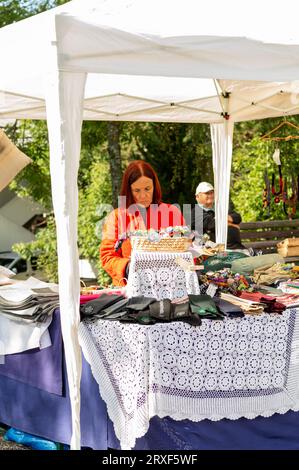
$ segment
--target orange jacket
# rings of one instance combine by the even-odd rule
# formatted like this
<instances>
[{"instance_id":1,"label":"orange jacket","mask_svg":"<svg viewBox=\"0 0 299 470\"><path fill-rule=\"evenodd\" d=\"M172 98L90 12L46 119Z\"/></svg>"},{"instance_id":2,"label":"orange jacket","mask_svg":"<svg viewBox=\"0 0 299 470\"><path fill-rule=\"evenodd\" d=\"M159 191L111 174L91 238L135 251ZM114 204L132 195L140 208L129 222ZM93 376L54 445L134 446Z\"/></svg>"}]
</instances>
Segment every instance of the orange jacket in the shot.
<instances>
[{"instance_id":1,"label":"orange jacket","mask_svg":"<svg viewBox=\"0 0 299 470\"><path fill-rule=\"evenodd\" d=\"M100 257L103 269L111 276L114 285L123 287L126 283L125 274L127 264L130 260L131 252L131 243L127 238L117 252L115 249L115 245L120 236L125 233L130 231L151 229L159 230L171 226L178 226L185 225L185 221L181 212L177 207L169 204L162 203L158 206L153 204L147 211L147 225L146 227L143 217L138 211L130 211L126 209L115 209L108 217L103 229L102 242L100 246Z\"/></svg>"}]
</instances>

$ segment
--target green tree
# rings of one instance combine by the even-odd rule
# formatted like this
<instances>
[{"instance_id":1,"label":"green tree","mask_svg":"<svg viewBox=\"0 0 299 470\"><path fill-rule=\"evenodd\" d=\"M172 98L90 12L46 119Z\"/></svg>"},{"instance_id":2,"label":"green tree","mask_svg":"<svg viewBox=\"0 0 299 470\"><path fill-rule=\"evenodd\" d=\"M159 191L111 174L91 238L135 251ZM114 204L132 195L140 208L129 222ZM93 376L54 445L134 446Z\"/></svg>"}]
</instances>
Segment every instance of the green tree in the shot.
<instances>
[{"instance_id":1,"label":"green tree","mask_svg":"<svg viewBox=\"0 0 299 470\"><path fill-rule=\"evenodd\" d=\"M122 163L120 141L121 126L119 122L107 122L108 134L108 148L110 168L111 175L112 191L112 199L113 207L117 208L118 199L118 195L120 191L122 172Z\"/></svg>"},{"instance_id":2,"label":"green tree","mask_svg":"<svg viewBox=\"0 0 299 470\"><path fill-rule=\"evenodd\" d=\"M68 2L64 0L0 0L0 27L2 27L42 12L54 7Z\"/></svg>"},{"instance_id":3,"label":"green tree","mask_svg":"<svg viewBox=\"0 0 299 470\"><path fill-rule=\"evenodd\" d=\"M163 198L165 202L178 203L182 206L185 203L194 203L194 196L195 188L201 180L213 181L210 131L208 125L193 124L157 123L137 124L136 122L134 132L138 153L147 161L152 164L158 174L163 191Z\"/></svg>"},{"instance_id":4,"label":"green tree","mask_svg":"<svg viewBox=\"0 0 299 470\"><path fill-rule=\"evenodd\" d=\"M15 142L20 149L32 159L32 163L25 168L12 182L10 186L20 197L28 197L38 202L48 211L52 211L51 186L49 160L48 135L47 127L45 121L39 121L23 120L16 122L14 126L6 128L6 132L13 142Z\"/></svg>"},{"instance_id":5,"label":"green tree","mask_svg":"<svg viewBox=\"0 0 299 470\"><path fill-rule=\"evenodd\" d=\"M79 200L78 235L79 248L81 257L89 259L95 266L99 273L99 281L101 285L108 285L111 279L101 267L99 257L99 246L101 241L102 231L102 226L106 216L110 211L112 207L108 201L112 201L111 186L111 179L106 177L109 173L109 165L107 161L98 159L91 164L89 186L84 190L80 189Z\"/></svg>"}]
</instances>

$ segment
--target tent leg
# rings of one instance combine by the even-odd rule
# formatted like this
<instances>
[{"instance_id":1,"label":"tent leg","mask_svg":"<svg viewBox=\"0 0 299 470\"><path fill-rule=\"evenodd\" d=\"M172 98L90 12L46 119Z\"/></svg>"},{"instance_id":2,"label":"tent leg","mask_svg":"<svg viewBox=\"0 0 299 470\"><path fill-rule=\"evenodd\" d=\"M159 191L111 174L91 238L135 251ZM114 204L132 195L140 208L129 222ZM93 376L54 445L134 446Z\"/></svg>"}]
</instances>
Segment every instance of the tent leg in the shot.
<instances>
[{"instance_id":1,"label":"tent leg","mask_svg":"<svg viewBox=\"0 0 299 470\"><path fill-rule=\"evenodd\" d=\"M49 134L52 195L56 224L58 260L59 289L62 333L64 344L71 404L72 414L72 428L71 449L80 449L80 384L82 364L81 350L78 339L80 285L77 240L78 192L77 180L80 156L83 103L86 75L82 73L72 73L56 71L49 77L46 100L48 128Z\"/></svg>"},{"instance_id":2,"label":"tent leg","mask_svg":"<svg viewBox=\"0 0 299 470\"><path fill-rule=\"evenodd\" d=\"M213 158L214 181L215 195L215 210L216 232L216 243L224 243L226 249L227 239L227 220L229 205L230 175L231 175L232 147L234 123L230 121L225 121L224 123L218 124L211 124L211 134Z\"/></svg>"}]
</instances>

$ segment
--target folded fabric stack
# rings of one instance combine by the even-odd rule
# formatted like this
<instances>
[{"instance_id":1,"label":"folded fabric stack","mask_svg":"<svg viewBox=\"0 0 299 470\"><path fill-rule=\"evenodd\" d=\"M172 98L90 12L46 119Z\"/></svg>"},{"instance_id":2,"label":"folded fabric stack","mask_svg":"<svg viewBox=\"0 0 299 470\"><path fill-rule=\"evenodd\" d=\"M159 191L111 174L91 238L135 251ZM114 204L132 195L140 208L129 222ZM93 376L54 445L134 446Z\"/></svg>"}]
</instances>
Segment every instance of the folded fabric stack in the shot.
<instances>
[{"instance_id":1,"label":"folded fabric stack","mask_svg":"<svg viewBox=\"0 0 299 470\"><path fill-rule=\"evenodd\" d=\"M230 294L222 293L221 292L220 297L220 298L229 302L241 308L241 309L244 313L245 314L258 315L263 313L264 311L263 305L258 302L256 302L249 300L243 299Z\"/></svg>"},{"instance_id":2,"label":"folded fabric stack","mask_svg":"<svg viewBox=\"0 0 299 470\"><path fill-rule=\"evenodd\" d=\"M276 297L270 295L266 295L259 292L249 292L241 291L243 292L238 292L238 296L243 299L247 299L247 300L256 302L262 304L265 312L268 313L276 313L281 314L286 308L286 306L281 302L281 298L279 296L279 301L277 301Z\"/></svg>"},{"instance_id":3,"label":"folded fabric stack","mask_svg":"<svg viewBox=\"0 0 299 470\"><path fill-rule=\"evenodd\" d=\"M261 267L254 270L254 274L253 279L256 284L266 284L270 285L281 280L285 280L295 275L292 271L290 267L282 265L281 263L274 263L276 264Z\"/></svg>"},{"instance_id":4,"label":"folded fabric stack","mask_svg":"<svg viewBox=\"0 0 299 470\"><path fill-rule=\"evenodd\" d=\"M94 300L98 298L104 294L112 295L114 294L121 295L125 295L126 289L124 288L110 288L102 289L96 288L94 289L86 287L86 288L81 289L80 298L80 304L83 304L92 300Z\"/></svg>"},{"instance_id":5,"label":"folded fabric stack","mask_svg":"<svg viewBox=\"0 0 299 470\"><path fill-rule=\"evenodd\" d=\"M244 313L242 309L237 305L231 303L226 300L223 299L218 297L214 297L213 299L219 310L225 317L232 318L244 317Z\"/></svg>"},{"instance_id":6,"label":"folded fabric stack","mask_svg":"<svg viewBox=\"0 0 299 470\"><path fill-rule=\"evenodd\" d=\"M292 294L299 295L299 280L293 279L295 280L290 280L290 279L286 282L281 282L279 285L279 289L281 289L283 293L288 293Z\"/></svg>"},{"instance_id":7,"label":"folded fabric stack","mask_svg":"<svg viewBox=\"0 0 299 470\"><path fill-rule=\"evenodd\" d=\"M47 286L47 284L34 279L30 279L26 281L19 281L10 286L0 287L0 339L1 353L5 355L17 353L36 348L42 349L51 345L51 339L48 331L48 327L52 320L52 314L55 308L59 307L58 293Z\"/></svg>"},{"instance_id":8,"label":"folded fabric stack","mask_svg":"<svg viewBox=\"0 0 299 470\"><path fill-rule=\"evenodd\" d=\"M284 287L289 285L294 285L298 282L296 280L288 282L283 282L278 285L282 288L272 288L274 287L259 285L261 286L255 286L258 288L258 292L265 294L271 297L275 297L278 302L282 304L287 308L299 306L299 289L293 291L296 293L286 292ZM298 285L299 288L299 284Z\"/></svg>"},{"instance_id":9,"label":"folded fabric stack","mask_svg":"<svg viewBox=\"0 0 299 470\"><path fill-rule=\"evenodd\" d=\"M0 292L0 315L25 323L41 323L46 321L47 319L59 305L59 295L48 288L41 288L39 289L33 289L27 293L27 295L19 300L15 301L11 299L11 295L6 297L4 291Z\"/></svg>"},{"instance_id":10,"label":"folded fabric stack","mask_svg":"<svg viewBox=\"0 0 299 470\"><path fill-rule=\"evenodd\" d=\"M263 255L245 257L237 259L234 259L231 265L231 269L233 273L237 273L245 275L253 275L254 271L260 268L268 267L273 265L276 263L283 263L284 261L282 257L276 253L267 254Z\"/></svg>"},{"instance_id":11,"label":"folded fabric stack","mask_svg":"<svg viewBox=\"0 0 299 470\"><path fill-rule=\"evenodd\" d=\"M105 317L107 315L119 312L120 310L121 312L119 303L125 300L125 302L120 305L125 305L127 299L122 295L113 294L111 295L107 294L103 294L96 299L89 301L84 304L80 306L80 311L81 319L97 316Z\"/></svg>"},{"instance_id":12,"label":"folded fabric stack","mask_svg":"<svg viewBox=\"0 0 299 470\"><path fill-rule=\"evenodd\" d=\"M299 306L299 295L293 294L285 294L283 295L278 297L278 301L282 304L287 308Z\"/></svg>"},{"instance_id":13,"label":"folded fabric stack","mask_svg":"<svg viewBox=\"0 0 299 470\"><path fill-rule=\"evenodd\" d=\"M12 281L13 276L15 276L15 273L9 269L1 265L0 266L0 287L10 285L14 283L13 279Z\"/></svg>"},{"instance_id":14,"label":"folded fabric stack","mask_svg":"<svg viewBox=\"0 0 299 470\"><path fill-rule=\"evenodd\" d=\"M215 319L222 319L223 317L222 313L218 310L213 299L208 295L189 295L189 300L192 313L195 314L200 315L201 318L206 318L214 320Z\"/></svg>"},{"instance_id":15,"label":"folded fabric stack","mask_svg":"<svg viewBox=\"0 0 299 470\"><path fill-rule=\"evenodd\" d=\"M252 284L252 288L256 291L260 292L264 294L271 295L277 297L284 295L283 291L280 289L276 287L261 284L259 285Z\"/></svg>"}]
</instances>

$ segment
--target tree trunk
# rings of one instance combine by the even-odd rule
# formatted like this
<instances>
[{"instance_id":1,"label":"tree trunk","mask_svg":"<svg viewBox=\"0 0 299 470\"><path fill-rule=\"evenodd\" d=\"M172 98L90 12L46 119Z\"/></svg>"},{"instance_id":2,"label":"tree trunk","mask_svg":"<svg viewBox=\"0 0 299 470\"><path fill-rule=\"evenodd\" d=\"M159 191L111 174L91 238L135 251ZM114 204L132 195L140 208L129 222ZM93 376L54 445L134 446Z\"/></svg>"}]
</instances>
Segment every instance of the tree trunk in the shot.
<instances>
[{"instance_id":1,"label":"tree trunk","mask_svg":"<svg viewBox=\"0 0 299 470\"><path fill-rule=\"evenodd\" d=\"M114 122L110 121L112 122L108 122L108 149L110 169L111 173L112 189L112 203L114 208L117 208L118 197L120 189L121 183L122 173L120 140L120 136L121 124L118 122Z\"/></svg>"}]
</instances>

